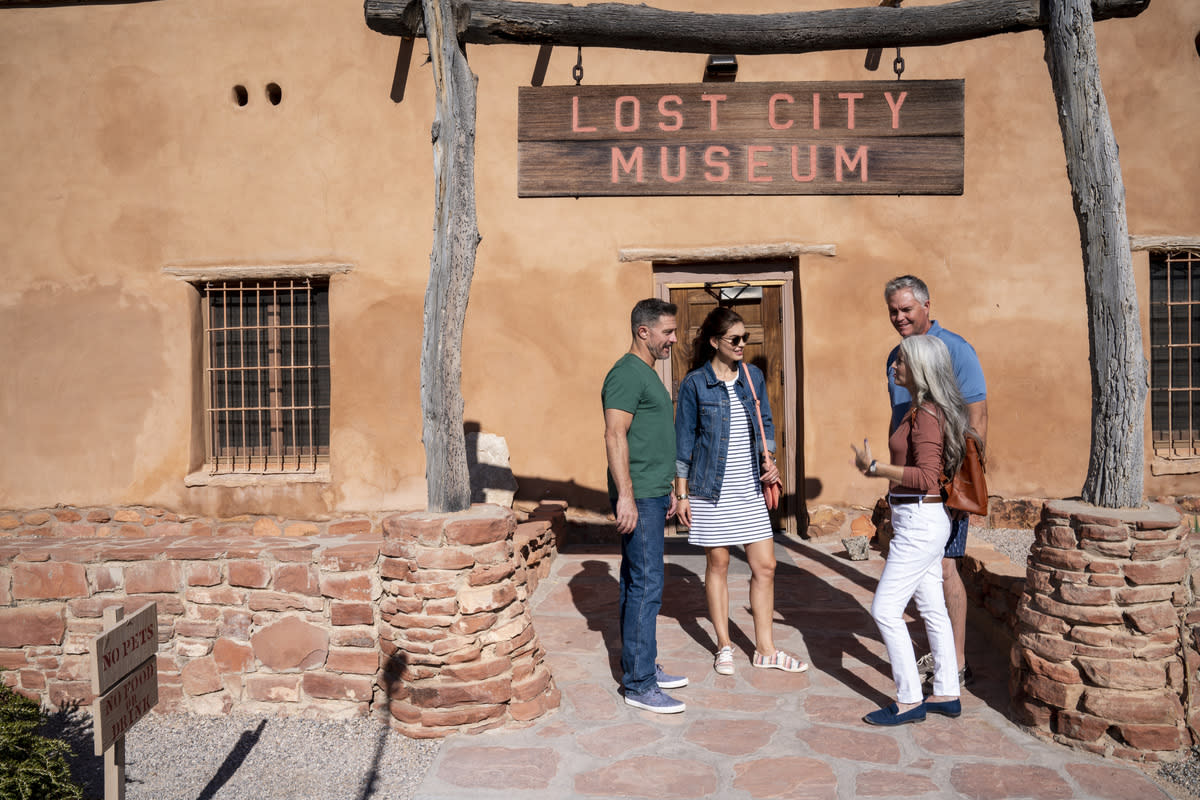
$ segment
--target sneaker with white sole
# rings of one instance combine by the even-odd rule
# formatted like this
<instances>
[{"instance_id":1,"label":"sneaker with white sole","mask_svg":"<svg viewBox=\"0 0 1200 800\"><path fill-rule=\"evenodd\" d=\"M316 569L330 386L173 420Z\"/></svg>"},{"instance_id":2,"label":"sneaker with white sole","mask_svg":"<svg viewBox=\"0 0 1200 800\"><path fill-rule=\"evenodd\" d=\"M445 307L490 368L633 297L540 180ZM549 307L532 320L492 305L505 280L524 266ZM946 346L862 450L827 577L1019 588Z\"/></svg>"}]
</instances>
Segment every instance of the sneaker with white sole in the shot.
<instances>
[{"instance_id":1,"label":"sneaker with white sole","mask_svg":"<svg viewBox=\"0 0 1200 800\"><path fill-rule=\"evenodd\" d=\"M807 671L810 667L807 663L781 650L777 650L771 656L765 656L755 651L751 663L755 668L776 669L786 672L798 673Z\"/></svg>"},{"instance_id":2,"label":"sneaker with white sole","mask_svg":"<svg viewBox=\"0 0 1200 800\"><path fill-rule=\"evenodd\" d=\"M964 665L959 671L959 687L961 688L970 685L973 681L973 673L968 663ZM933 694L933 673L928 674L930 675L922 677L922 689L924 694L928 695Z\"/></svg>"},{"instance_id":3,"label":"sneaker with white sole","mask_svg":"<svg viewBox=\"0 0 1200 800\"><path fill-rule=\"evenodd\" d=\"M656 664L656 683L660 689L670 689L686 687L690 680L685 676L680 676L670 675L664 672L661 665Z\"/></svg>"},{"instance_id":4,"label":"sneaker with white sole","mask_svg":"<svg viewBox=\"0 0 1200 800\"><path fill-rule=\"evenodd\" d=\"M717 651L714 662L714 668L717 673L723 675L734 675L734 669L733 652L731 646L724 646Z\"/></svg>"},{"instance_id":5,"label":"sneaker with white sole","mask_svg":"<svg viewBox=\"0 0 1200 800\"><path fill-rule=\"evenodd\" d=\"M655 713L664 714L679 713L685 711L686 707L684 703L676 700L667 695L657 686L653 686L647 692L639 694L629 692L625 692L625 704Z\"/></svg>"}]
</instances>

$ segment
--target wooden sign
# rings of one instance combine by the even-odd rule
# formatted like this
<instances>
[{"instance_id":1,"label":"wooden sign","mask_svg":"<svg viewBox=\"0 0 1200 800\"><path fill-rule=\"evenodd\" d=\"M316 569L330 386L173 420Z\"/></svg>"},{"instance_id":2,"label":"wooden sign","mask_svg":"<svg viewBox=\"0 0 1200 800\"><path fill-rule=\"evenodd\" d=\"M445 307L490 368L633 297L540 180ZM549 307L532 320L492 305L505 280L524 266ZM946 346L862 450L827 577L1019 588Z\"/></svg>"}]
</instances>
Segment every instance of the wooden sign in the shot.
<instances>
[{"instance_id":1,"label":"wooden sign","mask_svg":"<svg viewBox=\"0 0 1200 800\"><path fill-rule=\"evenodd\" d=\"M152 709L158 701L157 658L153 654L110 690L95 701L93 711L95 755L102 755L138 720Z\"/></svg>"},{"instance_id":2,"label":"wooden sign","mask_svg":"<svg viewBox=\"0 0 1200 800\"><path fill-rule=\"evenodd\" d=\"M93 672L92 686L97 698L93 704L94 754L104 757L105 800L125 800L125 747L124 736L127 730L158 703L157 651L158 645L157 604L151 603L126 620L123 608L111 606L104 611L105 630L94 639L92 648Z\"/></svg>"},{"instance_id":3,"label":"wooden sign","mask_svg":"<svg viewBox=\"0 0 1200 800\"><path fill-rule=\"evenodd\" d=\"M524 197L577 196L962 194L964 159L964 81L904 81L522 87L518 99L518 195Z\"/></svg>"},{"instance_id":4,"label":"wooden sign","mask_svg":"<svg viewBox=\"0 0 1200 800\"><path fill-rule=\"evenodd\" d=\"M121 620L104 631L94 639L93 649L92 692L97 695L103 694L115 683L157 651L158 645L158 622L156 604L152 602L128 618Z\"/></svg>"}]
</instances>

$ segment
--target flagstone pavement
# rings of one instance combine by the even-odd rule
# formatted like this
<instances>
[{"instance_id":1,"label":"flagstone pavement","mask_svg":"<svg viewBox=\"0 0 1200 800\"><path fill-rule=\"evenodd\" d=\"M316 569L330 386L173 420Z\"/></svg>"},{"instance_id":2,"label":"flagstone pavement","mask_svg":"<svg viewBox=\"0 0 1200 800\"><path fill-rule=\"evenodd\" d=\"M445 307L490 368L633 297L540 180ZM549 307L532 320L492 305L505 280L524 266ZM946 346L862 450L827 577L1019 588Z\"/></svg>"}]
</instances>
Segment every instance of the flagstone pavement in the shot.
<instances>
[{"instance_id":1,"label":"flagstone pavement","mask_svg":"<svg viewBox=\"0 0 1200 800\"><path fill-rule=\"evenodd\" d=\"M869 613L870 598L884 562L876 551L867 561L850 561L839 543L779 537L777 543L775 642L812 664L805 674L751 668L752 626L748 605L748 566L735 555L730 567L731 625L736 654L736 674L722 677L712 670L714 642L706 615L703 550L669 539L664 600L658 623L659 660L668 672L689 676L688 687L667 692L688 705L685 713L661 716L626 706L619 692L617 598L618 546L571 546L561 552L533 598L534 623L562 697L561 709L526 727L448 738L415 795L418 800L608 798L802 798L810 800L861 798L999 798L1141 800L1171 797L1141 770L1036 739L1008 721L1007 655L978 635L968 638L968 656L977 680L963 692L964 715L956 719L931 716L926 722L888 729L863 724L861 715L891 701L893 686L885 651ZM924 642L923 626L913 622L914 638Z\"/></svg>"}]
</instances>

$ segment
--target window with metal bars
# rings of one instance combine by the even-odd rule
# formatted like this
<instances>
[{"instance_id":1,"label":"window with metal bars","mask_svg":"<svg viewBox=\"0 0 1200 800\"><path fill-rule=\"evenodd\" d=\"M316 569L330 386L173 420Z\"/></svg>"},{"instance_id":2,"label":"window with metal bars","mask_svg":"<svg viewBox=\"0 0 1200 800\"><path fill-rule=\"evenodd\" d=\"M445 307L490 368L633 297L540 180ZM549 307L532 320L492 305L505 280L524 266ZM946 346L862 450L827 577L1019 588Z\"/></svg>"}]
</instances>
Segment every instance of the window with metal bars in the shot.
<instances>
[{"instance_id":1,"label":"window with metal bars","mask_svg":"<svg viewBox=\"0 0 1200 800\"><path fill-rule=\"evenodd\" d=\"M205 338L205 375L207 463L210 474L311 472L328 461L330 430L330 394L328 280L311 278L212 281L203 286Z\"/></svg>"},{"instance_id":2,"label":"window with metal bars","mask_svg":"<svg viewBox=\"0 0 1200 800\"><path fill-rule=\"evenodd\" d=\"M1167 458L1194 458L1200 456L1200 250L1150 251L1150 324L1151 370L1150 400L1153 449L1155 456Z\"/></svg>"}]
</instances>

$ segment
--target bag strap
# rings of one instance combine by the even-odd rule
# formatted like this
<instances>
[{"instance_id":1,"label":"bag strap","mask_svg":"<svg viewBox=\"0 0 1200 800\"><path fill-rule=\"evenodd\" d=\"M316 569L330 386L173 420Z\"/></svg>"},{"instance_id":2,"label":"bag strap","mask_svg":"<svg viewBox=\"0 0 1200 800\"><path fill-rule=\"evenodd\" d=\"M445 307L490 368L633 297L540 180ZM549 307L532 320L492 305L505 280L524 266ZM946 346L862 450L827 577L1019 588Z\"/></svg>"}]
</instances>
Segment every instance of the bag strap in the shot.
<instances>
[{"instance_id":1,"label":"bag strap","mask_svg":"<svg viewBox=\"0 0 1200 800\"><path fill-rule=\"evenodd\" d=\"M747 364L743 360L742 367L754 401L756 416L762 439L764 455L770 455L767 450L765 429L761 415L760 405Z\"/></svg>"}]
</instances>

